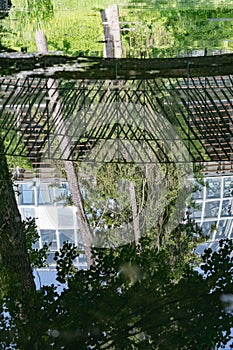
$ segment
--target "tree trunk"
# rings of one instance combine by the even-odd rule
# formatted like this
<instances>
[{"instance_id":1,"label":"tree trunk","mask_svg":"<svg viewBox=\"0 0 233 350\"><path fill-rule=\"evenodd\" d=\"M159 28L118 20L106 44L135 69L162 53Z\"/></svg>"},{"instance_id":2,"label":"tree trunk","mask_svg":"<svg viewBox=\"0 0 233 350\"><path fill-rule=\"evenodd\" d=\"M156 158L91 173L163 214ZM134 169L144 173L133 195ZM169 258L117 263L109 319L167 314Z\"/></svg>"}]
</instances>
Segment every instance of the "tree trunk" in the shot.
<instances>
[{"instance_id":1,"label":"tree trunk","mask_svg":"<svg viewBox=\"0 0 233 350\"><path fill-rule=\"evenodd\" d=\"M0 218L0 245L1 267L9 274L10 280L14 282L22 292L30 290L35 290L35 285L26 245L26 241L23 222L22 224L21 216L17 204L12 184L11 177L4 152L4 146L0 139Z\"/></svg>"},{"instance_id":2,"label":"tree trunk","mask_svg":"<svg viewBox=\"0 0 233 350\"><path fill-rule=\"evenodd\" d=\"M83 244L88 266L92 265L91 252L92 236L90 230L88 222L83 205L83 202L78 180L77 172L72 161L64 161L67 178L73 202L76 208L77 212L77 218L80 230L80 232ZM69 159L70 149L70 140L66 131L66 127L64 119L62 113L62 108L60 99L58 91L58 85L55 80L50 78L47 84L48 88L48 92L50 100L50 108L52 112L52 119L54 123L55 127L57 131L62 129L65 136L59 135L59 132L57 132L57 136L59 143L61 151L65 159ZM42 53L48 53L47 41L43 31L38 30L35 35L36 44L39 52Z\"/></svg>"},{"instance_id":3,"label":"tree trunk","mask_svg":"<svg viewBox=\"0 0 233 350\"><path fill-rule=\"evenodd\" d=\"M134 231L134 235L135 243L138 244L139 242L140 236L140 232L139 217L137 209L136 192L134 183L131 180L129 184L129 189L130 199L132 211L133 221Z\"/></svg>"}]
</instances>

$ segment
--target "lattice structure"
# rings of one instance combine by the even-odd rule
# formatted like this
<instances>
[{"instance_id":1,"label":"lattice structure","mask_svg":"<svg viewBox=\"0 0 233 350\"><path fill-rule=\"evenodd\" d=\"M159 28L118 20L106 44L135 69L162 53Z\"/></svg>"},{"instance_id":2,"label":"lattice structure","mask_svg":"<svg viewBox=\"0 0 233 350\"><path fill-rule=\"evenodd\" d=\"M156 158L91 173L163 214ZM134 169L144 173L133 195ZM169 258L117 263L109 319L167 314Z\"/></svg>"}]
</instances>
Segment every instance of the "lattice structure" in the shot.
<instances>
[{"instance_id":1,"label":"lattice structure","mask_svg":"<svg viewBox=\"0 0 233 350\"><path fill-rule=\"evenodd\" d=\"M136 80L125 81L121 80L94 81L88 80L53 80L48 78L0 79L1 90L0 95L0 124L2 141L5 145L5 150L8 155L27 156L36 164L46 159L94 162L105 162L166 163L205 162L221 164L226 164L231 170L233 158L233 129L232 125L233 111L233 92L232 88L233 80L231 76L218 77Z\"/></svg>"}]
</instances>

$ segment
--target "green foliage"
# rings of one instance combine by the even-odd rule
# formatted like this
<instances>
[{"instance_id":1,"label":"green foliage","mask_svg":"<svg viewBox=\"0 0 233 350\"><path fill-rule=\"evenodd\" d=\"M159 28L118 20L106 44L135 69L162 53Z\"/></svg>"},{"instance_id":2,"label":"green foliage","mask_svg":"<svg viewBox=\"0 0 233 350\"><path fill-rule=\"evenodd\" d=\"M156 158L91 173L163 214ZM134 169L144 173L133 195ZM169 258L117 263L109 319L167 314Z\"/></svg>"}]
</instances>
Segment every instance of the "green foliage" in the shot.
<instances>
[{"instance_id":1,"label":"green foliage","mask_svg":"<svg viewBox=\"0 0 233 350\"><path fill-rule=\"evenodd\" d=\"M226 343L230 338L230 326L232 322L232 313L226 312L221 300L223 294L232 292L233 245L232 241L221 242L219 252L206 251L203 257L197 258L193 252L202 235L201 230L189 219L171 232L159 244L153 237L143 237L138 245L129 244L113 249L93 249L94 264L88 271L77 271L72 264L79 253L76 247L66 242L60 251L54 256L57 263L57 282L66 284L66 288L59 296L54 286L41 288L38 292L23 293L18 284L10 279L5 270L1 269L1 277L0 340L1 347L7 349L139 349L175 349L179 350L194 349L206 350ZM124 38L126 43L132 41L140 50L144 50L149 39L155 44L153 55L162 54L169 55L178 48L181 42L187 47L193 42L197 48L204 44L198 42L200 34L196 34L196 29L205 28L205 41L213 40L213 33L226 33L227 25L210 23L206 25L208 16L218 16L214 9L207 12L185 10L165 12L160 9L154 18L147 22L145 12L142 17L139 32ZM94 226L102 221L106 225L120 224L122 219L117 218L117 205L124 206L127 198L118 196L116 184L123 186L134 179L137 197L144 195L144 200L149 196L142 171L135 166L125 168L115 164L111 168L106 165L96 175L96 182L101 190L98 198L92 197L94 207L89 206L88 210L93 217ZM102 29L99 17L92 21L99 26L82 31L77 19L77 13L72 16L70 10L58 20L55 16L53 24L58 23L50 32L54 42L50 42L50 47L72 54L82 51L87 54L93 51L94 40L98 40ZM44 267L48 246L39 250L31 248L38 238L34 220L28 219L24 224L27 247L32 267ZM167 186L169 191L165 199L165 206L162 229L170 216L177 194L177 169L163 169L169 174ZM22 14L21 24L25 26L25 19L31 23L33 29L37 20L40 25L45 19L45 11L32 7L27 18ZM113 211L106 210L103 205L110 197L116 205ZM130 212L125 208L123 217L124 221L130 220ZM1 181L10 176L4 168L0 175ZM84 14L85 10L78 18L85 28ZM200 264L203 275L192 269ZM58 30L62 21L65 29L62 33ZM39 3L27 2L27 6L37 6ZM24 43L23 39L18 37L17 45ZM180 5L179 1L173 1L174 7ZM154 224L152 234L158 233ZM26 42L32 47L29 36ZM83 40L83 33L90 38ZM40 2L44 6L48 6L48 2ZM27 316L21 311L28 309ZM77 2L69 2L72 7ZM95 48L103 47L98 43ZM72 27L78 27L76 33ZM63 4L58 0L58 7ZM8 294L4 293L6 285ZM152 176L148 181L154 181ZM101 207L102 213L97 211Z\"/></svg>"},{"instance_id":2,"label":"green foliage","mask_svg":"<svg viewBox=\"0 0 233 350\"><path fill-rule=\"evenodd\" d=\"M231 241L221 243L221 247L218 253L207 252L202 259L202 268L206 275L199 274L190 267L190 262L179 263L179 257L176 253L173 246L158 250L149 238L143 238L138 246L130 244L114 249L104 250L100 249L94 250L95 262L89 271L78 271L68 278L68 286L58 298L54 296L52 289L47 296L42 290L42 301L47 305L43 313L49 315L45 328L37 327L34 348L40 348L43 338L48 348L85 349L92 347L98 349L172 349L183 350L196 348L206 350L218 345L225 344L230 338L229 332L233 314L225 312L221 299L221 294L229 292L232 284L232 258L230 254L233 247ZM172 253L174 260L170 259ZM47 297L51 302L46 301Z\"/></svg>"},{"instance_id":3,"label":"green foliage","mask_svg":"<svg viewBox=\"0 0 233 350\"><path fill-rule=\"evenodd\" d=\"M191 1L186 3L177 1L171 2L156 2L156 7L152 1L142 1L146 6L138 11L136 3L132 8L131 13L127 13L123 14L123 20L127 23L122 34L126 49L127 55L134 57L172 57L183 52L187 54L194 49L232 49L231 40L233 36L232 25L233 18L231 10L226 2L222 2L220 6L211 6L206 2L195 2L195 6Z\"/></svg>"},{"instance_id":4,"label":"green foliage","mask_svg":"<svg viewBox=\"0 0 233 350\"><path fill-rule=\"evenodd\" d=\"M219 252L206 251L202 258L195 256L194 249L201 236L201 231L190 219L171 233L170 240L159 249L153 238L143 237L138 245L129 244L113 249L93 249L93 264L88 271L74 269L73 262L78 255L77 248L66 242L60 252L56 254L58 281L67 285L59 296L55 286L43 287L35 293L25 291L22 296L12 281L6 298L1 302L0 323L1 330L0 343L3 348L20 349L89 349L165 349L184 350L197 348L203 350L210 349L217 345L225 344L230 338L230 326L232 322L232 313L226 311L221 300L223 295L231 293L233 260L232 253L233 241L221 241ZM35 224L31 219L25 223L27 234L27 246L36 241ZM193 267L200 265L204 274L199 274ZM22 322L24 306L28 309L27 316Z\"/></svg>"},{"instance_id":5,"label":"green foliage","mask_svg":"<svg viewBox=\"0 0 233 350\"><path fill-rule=\"evenodd\" d=\"M32 268L41 268L46 266L47 252L48 254L49 246L51 244L44 244L42 248L41 249L35 248L34 249L34 245L39 241L39 233L38 233L36 224L34 218L28 218L24 221L23 222L25 235L26 237L26 244L29 256L30 262Z\"/></svg>"},{"instance_id":6,"label":"green foliage","mask_svg":"<svg viewBox=\"0 0 233 350\"><path fill-rule=\"evenodd\" d=\"M0 136L3 141L4 146L6 154L8 154L7 157L7 162L9 166L11 169L16 168L18 165L22 168L28 169L32 170L32 165L30 161L26 156L26 149L22 139L22 136L18 134L17 130L12 130L14 129L9 130L9 127L5 127L0 130ZM2 121L11 120L12 116L13 115L9 114L3 110L1 114L0 119ZM21 155L19 156L11 156L10 154L16 153ZM12 117L15 118L15 116Z\"/></svg>"},{"instance_id":7,"label":"green foliage","mask_svg":"<svg viewBox=\"0 0 233 350\"><path fill-rule=\"evenodd\" d=\"M127 245L116 250L96 250L95 255L95 264L90 271L79 271L69 282L69 288L61 297L60 301L66 312L60 310L55 326L57 336L54 340L56 349L65 345L69 349L79 345L83 349L93 346L99 349L103 349L108 346L112 349L139 349L143 348L158 349L189 349L196 348L206 350L217 343L226 342L228 338L232 315L225 312L220 299L222 293L227 291L232 282L232 258L230 254L232 247L232 242L223 242L219 253L209 253L208 257L203 257L203 269L209 273L209 279L197 273L186 263L178 264L170 259L171 253L167 248L158 251L151 240L147 238L141 240L140 246L137 247L133 244ZM179 260L179 256L173 251L174 260ZM223 329L227 331L228 336L224 337L222 333ZM212 261L215 262L216 269L212 269ZM70 315L69 322L67 325L67 315ZM218 288L214 290L215 280ZM221 275L221 280L217 279ZM223 281L227 281L227 286ZM177 280L177 271L179 276Z\"/></svg>"},{"instance_id":8,"label":"green foliage","mask_svg":"<svg viewBox=\"0 0 233 350\"><path fill-rule=\"evenodd\" d=\"M228 1L190 1L186 3L182 1L156 1L156 4L149 0L140 1L139 5L135 2L122 0L118 3L120 10L120 19L123 28L122 35L124 56L137 57L164 57L175 56L179 53L195 49L232 49L233 29L232 25L233 15ZM56 50L75 55L81 54L92 56L103 56L103 31L100 14L100 10L109 6L109 0L97 0L91 3L87 0L78 1L56 1L52 2L48 0L33 1L25 0L13 0L13 6L10 15L10 26L5 18L4 23L8 31L12 33L3 38L3 45L19 49L26 46L29 51L37 51L34 41L33 30L39 26L45 31L49 44L49 50ZM228 20L217 20L223 18Z\"/></svg>"},{"instance_id":9,"label":"green foliage","mask_svg":"<svg viewBox=\"0 0 233 350\"><path fill-rule=\"evenodd\" d=\"M62 247L59 252L56 252L55 255L54 259L56 262L57 277L57 281L61 283L65 283L69 279L75 274L76 270L74 266L74 260L78 257L79 253L79 250L75 245L65 241Z\"/></svg>"},{"instance_id":10,"label":"green foliage","mask_svg":"<svg viewBox=\"0 0 233 350\"><path fill-rule=\"evenodd\" d=\"M13 3L14 6L11 12L11 16L13 16L17 22L18 28L19 31L28 27L29 30L35 30L43 24L50 20L53 16L53 6L50 0L14 0Z\"/></svg>"},{"instance_id":11,"label":"green foliage","mask_svg":"<svg viewBox=\"0 0 233 350\"><path fill-rule=\"evenodd\" d=\"M34 38L34 30L40 27L45 33L48 40L49 50L54 51L62 51L68 54L72 54L76 55L80 53L96 56L103 51L103 44L99 41L103 41L103 30L99 10L105 7L110 3L106 0L97 0L90 5L90 1L69 2L71 1L56 1L52 2L48 0L32 1L24 0L13 0L14 7L11 11L10 16L10 24L6 21L6 26L11 33L8 37L4 38L4 43L8 46L18 50L22 47L26 47L29 52L37 51Z\"/></svg>"},{"instance_id":12,"label":"green foliage","mask_svg":"<svg viewBox=\"0 0 233 350\"><path fill-rule=\"evenodd\" d=\"M132 223L132 205L129 192L130 183L134 185L136 200L136 207L138 215L140 215L145 205L147 198L147 179L146 179L143 167L132 164L112 162L113 163L106 163L99 167L95 168L96 167L85 168L85 173L89 175L88 177L80 177L80 183L85 193L84 200L85 209L88 215L90 225L94 233L99 245L103 246L107 244L114 245L121 240L121 231L123 225L128 225L128 232L130 229L129 227ZM92 179L89 178L91 173Z\"/></svg>"},{"instance_id":13,"label":"green foliage","mask_svg":"<svg viewBox=\"0 0 233 350\"><path fill-rule=\"evenodd\" d=\"M7 29L9 33L7 37L3 38L3 43L10 48L20 50L23 46L30 50L30 45L33 51L37 51L35 46L34 31L40 28L45 28L49 25L50 21L53 17L53 6L51 0L12 0L13 5L9 15L10 21L5 20L5 24Z\"/></svg>"}]
</instances>

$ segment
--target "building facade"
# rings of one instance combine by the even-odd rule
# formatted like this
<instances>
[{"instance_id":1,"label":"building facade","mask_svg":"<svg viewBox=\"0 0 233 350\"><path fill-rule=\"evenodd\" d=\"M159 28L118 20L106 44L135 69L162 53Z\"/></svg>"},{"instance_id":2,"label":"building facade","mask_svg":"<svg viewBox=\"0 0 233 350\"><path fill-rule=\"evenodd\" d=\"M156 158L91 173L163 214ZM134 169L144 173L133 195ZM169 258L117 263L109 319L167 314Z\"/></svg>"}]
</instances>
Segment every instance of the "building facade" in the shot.
<instances>
[{"instance_id":1,"label":"building facade","mask_svg":"<svg viewBox=\"0 0 233 350\"><path fill-rule=\"evenodd\" d=\"M70 194L67 181L61 180L52 183L48 180L35 178L21 181L16 181L15 184L17 203L23 219L30 218L35 218L40 238L34 248L41 248L46 243L50 244L49 252L47 261L49 269L55 269L55 262L53 259L56 251L60 249L65 241L72 243L79 247L82 253L82 243L78 226L75 207L66 202L70 199ZM202 253L204 249L210 247L214 250L218 250L218 244L219 240L228 238L233 239L233 173L223 174L212 173L204 177L205 185L195 184L196 191L193 193L194 207L190 207L190 215L202 228L204 233L207 237L207 241L198 247L197 252ZM74 264L79 268L87 268L85 254L81 253Z\"/></svg>"},{"instance_id":2,"label":"building facade","mask_svg":"<svg viewBox=\"0 0 233 350\"><path fill-rule=\"evenodd\" d=\"M191 217L202 227L203 231L208 237L208 241L200 246L197 251L202 252L205 248L210 247L215 250L217 249L219 240L228 238L233 239L233 173L221 174L213 174L205 176L204 180L206 186L202 186L196 183L196 190L193 194L193 198L195 203L195 207L190 209Z\"/></svg>"},{"instance_id":3,"label":"building facade","mask_svg":"<svg viewBox=\"0 0 233 350\"><path fill-rule=\"evenodd\" d=\"M80 237L75 210L75 207L71 205L67 205L67 201L70 197L70 193L68 187L67 182L61 180L57 183L36 179L27 180L27 181L15 181L16 197L20 212L23 219L30 218L35 218L36 224L38 228L38 232L40 237L38 242L36 243L35 248L41 248L45 243L50 244L49 252L47 262L50 269L55 268L55 262L53 259L56 251L60 249L65 241L75 244L82 252L82 243ZM75 262L76 267L85 268L86 266L86 260L84 254L81 253Z\"/></svg>"}]
</instances>

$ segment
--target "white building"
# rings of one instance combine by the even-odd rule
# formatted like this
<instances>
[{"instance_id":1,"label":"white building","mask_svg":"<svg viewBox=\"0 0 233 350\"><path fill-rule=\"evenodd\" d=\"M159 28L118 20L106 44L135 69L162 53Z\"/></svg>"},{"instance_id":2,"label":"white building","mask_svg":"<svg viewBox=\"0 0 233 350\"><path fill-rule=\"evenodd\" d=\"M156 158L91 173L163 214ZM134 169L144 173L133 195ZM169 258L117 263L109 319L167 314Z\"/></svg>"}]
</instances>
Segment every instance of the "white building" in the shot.
<instances>
[{"instance_id":1,"label":"white building","mask_svg":"<svg viewBox=\"0 0 233 350\"><path fill-rule=\"evenodd\" d=\"M60 180L58 184L52 184L47 180L40 181L39 179L33 179L25 181L19 181L15 183L16 187L16 196L19 209L23 219L30 218L28 217L35 218L40 237L39 241L36 245L37 248L42 248L44 243L51 243L50 248L50 252L48 256L48 263L50 268L54 268L55 262L53 259L55 251L59 250L65 241L73 243L82 249L82 243L80 237L75 210L75 206L67 205L67 198L70 194L68 189L67 182ZM81 268L86 267L85 255L81 254L80 255L76 262L76 265Z\"/></svg>"},{"instance_id":2,"label":"white building","mask_svg":"<svg viewBox=\"0 0 233 350\"><path fill-rule=\"evenodd\" d=\"M68 184L65 180L60 180L56 183L51 184L48 179L39 179L35 178L16 182L16 196L19 208L23 219L30 217L35 218L40 238L36 246L41 249L44 243L51 243L48 258L49 269L55 268L54 254L63 244L66 241L73 243L82 249L82 244L75 211L75 207L67 204L67 199L70 195ZM206 186L197 185L198 189L194 192L193 197L196 204L196 208L190 208L191 217L202 227L205 234L209 237L207 242L199 246L197 251L201 253L205 248L210 247L215 250L220 239L227 238L233 239L233 174L223 175L214 174L205 177ZM84 254L80 254L76 262L76 266L80 268L86 268L86 260Z\"/></svg>"},{"instance_id":3,"label":"white building","mask_svg":"<svg viewBox=\"0 0 233 350\"><path fill-rule=\"evenodd\" d=\"M228 238L233 239L233 173L229 173L225 175L221 174L222 175L215 174L207 176L204 179L206 186L197 185L199 189L193 194L193 198L197 206L195 209L191 208L191 216L202 227L205 234L209 236L208 243L199 246L199 251L201 251L208 246L215 250L217 248L219 240Z\"/></svg>"}]
</instances>

